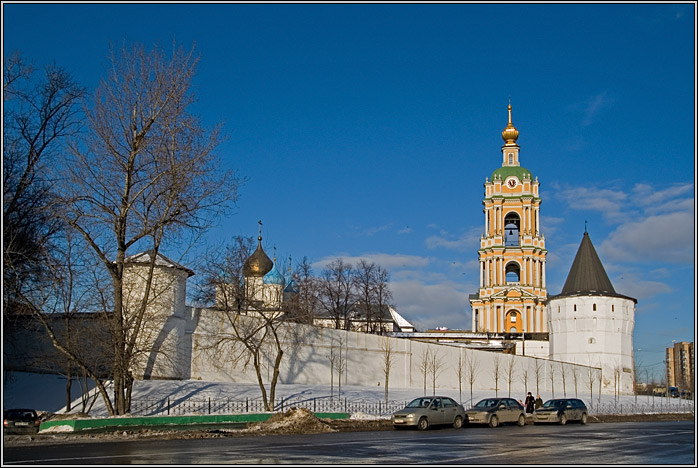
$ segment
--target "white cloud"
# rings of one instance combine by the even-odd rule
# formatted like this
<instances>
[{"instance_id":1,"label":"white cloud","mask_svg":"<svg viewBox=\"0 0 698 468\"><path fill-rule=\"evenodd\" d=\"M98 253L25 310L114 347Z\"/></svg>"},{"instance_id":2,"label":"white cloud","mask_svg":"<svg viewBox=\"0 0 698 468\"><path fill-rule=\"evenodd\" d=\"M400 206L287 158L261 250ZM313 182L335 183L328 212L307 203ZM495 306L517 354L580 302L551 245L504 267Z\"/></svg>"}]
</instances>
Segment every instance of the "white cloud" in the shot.
<instances>
[{"instance_id":1,"label":"white cloud","mask_svg":"<svg viewBox=\"0 0 698 468\"><path fill-rule=\"evenodd\" d=\"M621 225L600 245L599 250L606 257L612 260L631 262L651 262L656 261L674 263L692 263L694 259L694 217L692 212L686 211L648 217Z\"/></svg>"},{"instance_id":2,"label":"white cloud","mask_svg":"<svg viewBox=\"0 0 698 468\"><path fill-rule=\"evenodd\" d=\"M610 107L616 100L606 91L599 92L600 93L590 97L587 100L569 105L567 109L576 113L581 113L582 118L581 123L582 126L588 126L592 124L600 112L606 108Z\"/></svg>"},{"instance_id":3,"label":"white cloud","mask_svg":"<svg viewBox=\"0 0 698 468\"><path fill-rule=\"evenodd\" d=\"M463 233L458 237L450 236L446 231L441 231L439 235L432 235L425 240L426 247L431 250L439 248L461 251L476 251L479 247L480 237L482 233L482 227L474 227Z\"/></svg>"},{"instance_id":4,"label":"white cloud","mask_svg":"<svg viewBox=\"0 0 698 468\"><path fill-rule=\"evenodd\" d=\"M564 201L570 208L575 210L594 211L600 212L605 219L617 219L627 215L625 209L628 198L628 194L620 190L604 189L600 189L593 187L568 187L559 190L556 194L556 197Z\"/></svg>"},{"instance_id":5,"label":"white cloud","mask_svg":"<svg viewBox=\"0 0 698 468\"><path fill-rule=\"evenodd\" d=\"M409 321L422 330L443 326L453 329L470 329L470 308L468 304L468 293L464 291L464 285L451 282L445 282L437 284L427 284L418 280L392 281L390 285L395 305L399 313Z\"/></svg>"}]
</instances>

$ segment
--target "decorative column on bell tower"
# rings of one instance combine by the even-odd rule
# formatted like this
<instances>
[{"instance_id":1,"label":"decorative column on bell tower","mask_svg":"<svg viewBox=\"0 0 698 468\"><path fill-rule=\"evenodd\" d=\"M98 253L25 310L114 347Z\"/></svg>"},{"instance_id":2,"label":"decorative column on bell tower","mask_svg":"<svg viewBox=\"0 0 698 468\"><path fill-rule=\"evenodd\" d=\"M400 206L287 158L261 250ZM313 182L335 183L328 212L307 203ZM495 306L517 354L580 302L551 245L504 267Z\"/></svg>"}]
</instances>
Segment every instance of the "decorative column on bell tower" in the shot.
<instances>
[{"instance_id":1,"label":"decorative column on bell tower","mask_svg":"<svg viewBox=\"0 0 698 468\"><path fill-rule=\"evenodd\" d=\"M486 178L484 186L484 230L479 251L479 289L477 294L470 295L473 331L495 333L548 333L545 314L545 302L547 298L545 275L545 261L546 253L544 236L540 232L540 204L538 180L533 178L531 172L520 166L518 139L519 133L512 123L512 106L508 104L509 121L502 133L502 166L492 173L491 180Z\"/></svg>"}]
</instances>

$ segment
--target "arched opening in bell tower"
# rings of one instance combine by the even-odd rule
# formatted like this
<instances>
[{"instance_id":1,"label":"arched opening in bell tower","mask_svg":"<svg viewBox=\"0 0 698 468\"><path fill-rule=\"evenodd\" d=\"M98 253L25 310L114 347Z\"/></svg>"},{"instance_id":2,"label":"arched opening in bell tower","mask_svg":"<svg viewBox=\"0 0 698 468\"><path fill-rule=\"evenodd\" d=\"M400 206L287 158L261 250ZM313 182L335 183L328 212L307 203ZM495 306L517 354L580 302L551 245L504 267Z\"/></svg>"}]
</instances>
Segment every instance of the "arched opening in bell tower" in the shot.
<instances>
[{"instance_id":1,"label":"arched opening in bell tower","mask_svg":"<svg viewBox=\"0 0 698 468\"><path fill-rule=\"evenodd\" d=\"M507 312L505 320L505 332L510 333L522 333L523 329L522 316L517 310L511 310Z\"/></svg>"},{"instance_id":2,"label":"arched opening in bell tower","mask_svg":"<svg viewBox=\"0 0 698 468\"><path fill-rule=\"evenodd\" d=\"M508 213L505 217L505 246L519 246L519 239L520 219L517 213Z\"/></svg>"},{"instance_id":3,"label":"arched opening in bell tower","mask_svg":"<svg viewBox=\"0 0 698 468\"><path fill-rule=\"evenodd\" d=\"M512 261L506 265L505 274L505 279L507 284L520 284L520 267L518 263Z\"/></svg>"}]
</instances>

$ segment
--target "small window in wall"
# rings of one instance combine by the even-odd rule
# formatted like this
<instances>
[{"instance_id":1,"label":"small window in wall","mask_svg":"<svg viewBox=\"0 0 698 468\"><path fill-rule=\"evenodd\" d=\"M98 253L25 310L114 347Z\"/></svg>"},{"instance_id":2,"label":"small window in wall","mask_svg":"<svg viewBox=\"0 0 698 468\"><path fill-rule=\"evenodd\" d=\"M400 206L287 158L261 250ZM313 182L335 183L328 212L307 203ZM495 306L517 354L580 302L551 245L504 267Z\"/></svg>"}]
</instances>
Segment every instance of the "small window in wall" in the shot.
<instances>
[{"instance_id":1,"label":"small window in wall","mask_svg":"<svg viewBox=\"0 0 698 468\"><path fill-rule=\"evenodd\" d=\"M596 305L594 302L593 307L593 311L596 311L597 310Z\"/></svg>"},{"instance_id":2,"label":"small window in wall","mask_svg":"<svg viewBox=\"0 0 698 468\"><path fill-rule=\"evenodd\" d=\"M516 321L516 314L514 313L513 312L510 316L510 321L513 323L517 322Z\"/></svg>"},{"instance_id":3,"label":"small window in wall","mask_svg":"<svg viewBox=\"0 0 698 468\"><path fill-rule=\"evenodd\" d=\"M613 304L611 310L612 308L612 312L614 312L614 306Z\"/></svg>"},{"instance_id":4,"label":"small window in wall","mask_svg":"<svg viewBox=\"0 0 698 468\"><path fill-rule=\"evenodd\" d=\"M595 343L595 339L593 338L589 338L588 341L589 344L593 344Z\"/></svg>"},{"instance_id":5,"label":"small window in wall","mask_svg":"<svg viewBox=\"0 0 698 468\"><path fill-rule=\"evenodd\" d=\"M562 307L558 306L558 313L560 313L561 308Z\"/></svg>"},{"instance_id":6,"label":"small window in wall","mask_svg":"<svg viewBox=\"0 0 698 468\"><path fill-rule=\"evenodd\" d=\"M576 303L573 307L573 310L576 311L577 311L577 308Z\"/></svg>"},{"instance_id":7,"label":"small window in wall","mask_svg":"<svg viewBox=\"0 0 698 468\"><path fill-rule=\"evenodd\" d=\"M513 153L509 153L508 158L509 156L509 165L513 165Z\"/></svg>"},{"instance_id":8,"label":"small window in wall","mask_svg":"<svg viewBox=\"0 0 698 468\"><path fill-rule=\"evenodd\" d=\"M510 329L510 333L517 333L517 330L515 326L512 326Z\"/></svg>"}]
</instances>

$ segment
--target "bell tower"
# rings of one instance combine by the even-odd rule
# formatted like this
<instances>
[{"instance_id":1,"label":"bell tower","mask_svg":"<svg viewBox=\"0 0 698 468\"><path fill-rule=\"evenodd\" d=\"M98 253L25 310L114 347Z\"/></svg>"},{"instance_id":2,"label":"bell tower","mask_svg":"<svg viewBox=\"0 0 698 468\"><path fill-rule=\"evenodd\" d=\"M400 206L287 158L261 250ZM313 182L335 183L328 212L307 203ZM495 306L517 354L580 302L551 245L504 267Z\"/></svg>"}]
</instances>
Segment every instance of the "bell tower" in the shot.
<instances>
[{"instance_id":1,"label":"bell tower","mask_svg":"<svg viewBox=\"0 0 698 468\"><path fill-rule=\"evenodd\" d=\"M502 166L493 172L490 179L486 178L484 185L484 230L479 251L479 288L477 294L470 294L473 332L506 333L548 333L545 303L547 298L545 269L546 252L544 236L540 233L540 209L539 184L530 171L520 165L520 148L517 142L519 133L512 123L512 108L510 103L508 109L509 117L508 124L502 132Z\"/></svg>"}]
</instances>

